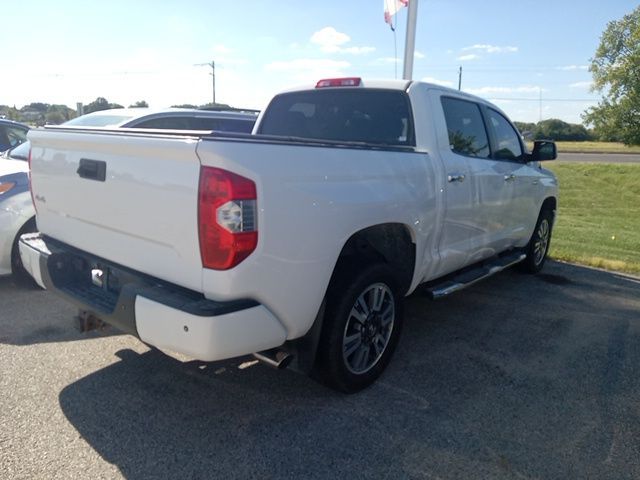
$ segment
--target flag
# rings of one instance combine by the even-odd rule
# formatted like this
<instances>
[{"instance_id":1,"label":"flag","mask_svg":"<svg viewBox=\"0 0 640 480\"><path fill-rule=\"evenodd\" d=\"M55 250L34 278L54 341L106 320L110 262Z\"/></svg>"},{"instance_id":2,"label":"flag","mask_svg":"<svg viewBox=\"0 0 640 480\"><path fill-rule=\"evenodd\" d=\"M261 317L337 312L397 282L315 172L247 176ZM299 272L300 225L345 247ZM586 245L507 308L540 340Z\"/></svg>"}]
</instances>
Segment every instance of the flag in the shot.
<instances>
[{"instance_id":1,"label":"flag","mask_svg":"<svg viewBox=\"0 0 640 480\"><path fill-rule=\"evenodd\" d=\"M385 22L389 24L392 29L394 29L393 23L393 19L394 15L404 7L407 7L409 0L384 0L384 18Z\"/></svg>"}]
</instances>

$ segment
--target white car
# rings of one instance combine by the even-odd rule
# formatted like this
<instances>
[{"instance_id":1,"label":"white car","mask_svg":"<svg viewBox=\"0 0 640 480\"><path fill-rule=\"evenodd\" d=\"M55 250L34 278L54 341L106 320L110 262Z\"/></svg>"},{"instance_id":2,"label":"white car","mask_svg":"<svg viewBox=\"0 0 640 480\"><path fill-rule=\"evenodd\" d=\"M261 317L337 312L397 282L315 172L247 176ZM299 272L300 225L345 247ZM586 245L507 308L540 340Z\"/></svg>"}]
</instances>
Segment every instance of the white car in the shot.
<instances>
[{"instance_id":1,"label":"white car","mask_svg":"<svg viewBox=\"0 0 640 480\"><path fill-rule=\"evenodd\" d=\"M18 240L22 233L36 232L35 211L29 190L28 173L29 169L27 159L29 144L22 144L6 152L0 159L0 275L15 273L22 274L23 270L18 249Z\"/></svg>"},{"instance_id":2,"label":"white car","mask_svg":"<svg viewBox=\"0 0 640 480\"><path fill-rule=\"evenodd\" d=\"M221 132L233 132L250 133L258 117L258 112L254 110L242 110L238 109L220 110L189 109L181 108L153 109L149 108L121 108L93 112L75 118L64 123L63 126L86 127L134 128L155 129L188 130L213 130Z\"/></svg>"}]
</instances>

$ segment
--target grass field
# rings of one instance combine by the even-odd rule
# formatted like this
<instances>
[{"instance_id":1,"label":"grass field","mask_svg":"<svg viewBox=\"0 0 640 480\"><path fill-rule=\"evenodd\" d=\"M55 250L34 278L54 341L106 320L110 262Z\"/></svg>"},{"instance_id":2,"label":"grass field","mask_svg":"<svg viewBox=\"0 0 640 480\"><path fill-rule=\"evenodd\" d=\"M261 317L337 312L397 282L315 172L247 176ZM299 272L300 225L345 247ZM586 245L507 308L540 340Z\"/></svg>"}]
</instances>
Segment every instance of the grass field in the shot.
<instances>
[{"instance_id":1,"label":"grass field","mask_svg":"<svg viewBox=\"0 0 640 480\"><path fill-rule=\"evenodd\" d=\"M550 162L544 165L558 176L560 187L558 216L551 244L550 254L553 258L611 270L640 274L640 164L598 164Z\"/></svg>"},{"instance_id":2,"label":"grass field","mask_svg":"<svg viewBox=\"0 0 640 480\"><path fill-rule=\"evenodd\" d=\"M559 153L623 153L640 154L640 146L626 146L622 143L610 142L603 142L585 141L581 142L573 141L557 141L556 143ZM526 142L530 151L533 147L533 142Z\"/></svg>"},{"instance_id":3,"label":"grass field","mask_svg":"<svg viewBox=\"0 0 640 480\"><path fill-rule=\"evenodd\" d=\"M628 147L621 143L609 142L573 142L566 141L562 142L556 142L559 152L576 153L640 153L640 146Z\"/></svg>"}]
</instances>

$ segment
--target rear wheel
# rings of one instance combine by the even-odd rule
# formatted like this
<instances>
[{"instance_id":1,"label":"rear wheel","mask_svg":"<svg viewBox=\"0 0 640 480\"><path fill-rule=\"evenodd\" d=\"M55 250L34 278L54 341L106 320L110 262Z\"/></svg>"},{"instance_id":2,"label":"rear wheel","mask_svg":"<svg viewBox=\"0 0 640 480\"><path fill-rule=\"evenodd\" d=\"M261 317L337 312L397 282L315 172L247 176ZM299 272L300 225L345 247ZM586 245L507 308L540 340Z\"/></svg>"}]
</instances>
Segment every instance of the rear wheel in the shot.
<instances>
[{"instance_id":1,"label":"rear wheel","mask_svg":"<svg viewBox=\"0 0 640 480\"><path fill-rule=\"evenodd\" d=\"M332 388L348 393L357 392L374 382L384 371L396 347L402 325L402 301L393 272L385 263L374 263L355 271L351 268L344 268L334 279L327 294L327 302L318 357L321 379Z\"/></svg>"},{"instance_id":2,"label":"rear wheel","mask_svg":"<svg viewBox=\"0 0 640 480\"><path fill-rule=\"evenodd\" d=\"M542 268L546 260L550 244L554 215L552 210L548 209L543 209L540 214L532 236L526 248L525 252L527 256L525 260L520 265L520 269L528 273L538 273Z\"/></svg>"}]
</instances>

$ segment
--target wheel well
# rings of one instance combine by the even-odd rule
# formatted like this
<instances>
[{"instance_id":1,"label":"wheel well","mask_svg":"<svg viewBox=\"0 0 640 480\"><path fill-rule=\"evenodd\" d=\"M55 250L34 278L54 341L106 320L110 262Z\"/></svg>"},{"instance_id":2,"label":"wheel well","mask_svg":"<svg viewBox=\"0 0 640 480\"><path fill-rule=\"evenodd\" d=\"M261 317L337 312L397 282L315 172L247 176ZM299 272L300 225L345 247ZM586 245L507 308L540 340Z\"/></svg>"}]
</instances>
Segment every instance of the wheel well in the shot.
<instances>
[{"instance_id":1,"label":"wheel well","mask_svg":"<svg viewBox=\"0 0 640 480\"><path fill-rule=\"evenodd\" d=\"M354 233L347 241L341 251L331 278L328 289L336 285L335 279L345 272L362 267L363 262L384 262L391 265L402 294L408 291L413 277L415 265L415 244L412 239L409 228L402 224L396 224L390 223L373 226ZM323 301L312 327L304 336L286 343L286 348L294 354L293 368L306 373L312 372L315 364L318 345L323 327L326 303Z\"/></svg>"},{"instance_id":2,"label":"wheel well","mask_svg":"<svg viewBox=\"0 0 640 480\"><path fill-rule=\"evenodd\" d=\"M557 201L555 197L549 197L544 200L544 201L542 205L541 210L549 209L550 210L555 211L557 207Z\"/></svg>"},{"instance_id":3,"label":"wheel well","mask_svg":"<svg viewBox=\"0 0 640 480\"><path fill-rule=\"evenodd\" d=\"M36 222L36 218L37 217L33 216L22 226L16 235L13 242L12 251L11 256L12 254L12 259L16 255L18 247L18 243L20 236L26 233L36 232L37 230Z\"/></svg>"},{"instance_id":4,"label":"wheel well","mask_svg":"<svg viewBox=\"0 0 640 480\"><path fill-rule=\"evenodd\" d=\"M409 289L413 276L415 265L415 244L412 240L409 229L403 224L390 223L373 226L357 232L350 237L341 250L334 273L357 260L361 259L385 262L393 267L400 289L404 293Z\"/></svg>"}]
</instances>

